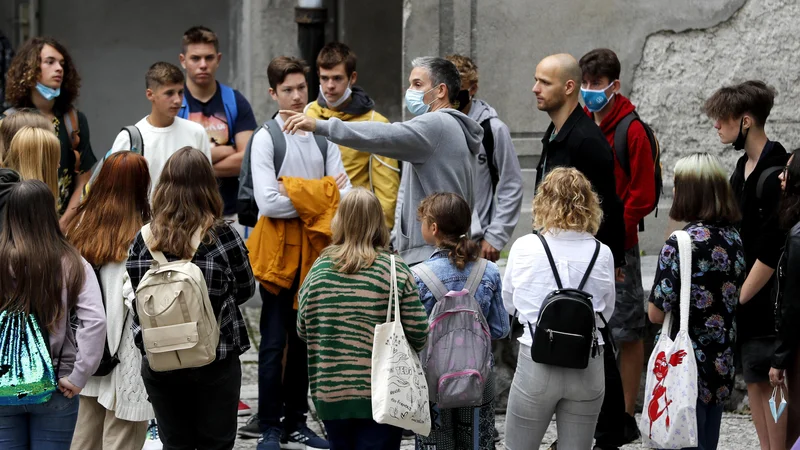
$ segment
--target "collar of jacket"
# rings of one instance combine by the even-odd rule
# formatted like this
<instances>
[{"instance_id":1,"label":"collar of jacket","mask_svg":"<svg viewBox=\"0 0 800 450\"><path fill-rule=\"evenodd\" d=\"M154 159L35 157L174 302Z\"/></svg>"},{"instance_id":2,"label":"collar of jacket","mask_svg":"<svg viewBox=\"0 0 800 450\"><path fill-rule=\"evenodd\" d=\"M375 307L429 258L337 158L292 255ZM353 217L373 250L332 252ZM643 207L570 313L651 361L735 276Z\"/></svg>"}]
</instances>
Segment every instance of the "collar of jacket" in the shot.
<instances>
[{"instance_id":1,"label":"collar of jacket","mask_svg":"<svg viewBox=\"0 0 800 450\"><path fill-rule=\"evenodd\" d=\"M578 123L582 116L586 116L579 102L575 108L559 131L553 142L563 142L569 134L574 126ZM554 122L551 122L545 134L542 138L542 143L546 145L550 143L549 137L555 128Z\"/></svg>"}]
</instances>

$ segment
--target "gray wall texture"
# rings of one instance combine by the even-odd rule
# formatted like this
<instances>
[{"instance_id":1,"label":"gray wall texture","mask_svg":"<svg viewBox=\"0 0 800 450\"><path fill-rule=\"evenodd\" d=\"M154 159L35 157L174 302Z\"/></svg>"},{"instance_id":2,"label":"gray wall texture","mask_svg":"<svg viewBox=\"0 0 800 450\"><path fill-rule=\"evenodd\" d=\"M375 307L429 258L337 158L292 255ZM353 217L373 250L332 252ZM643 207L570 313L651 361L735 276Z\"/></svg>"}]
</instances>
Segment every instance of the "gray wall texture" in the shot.
<instances>
[{"instance_id":1,"label":"gray wall texture","mask_svg":"<svg viewBox=\"0 0 800 450\"><path fill-rule=\"evenodd\" d=\"M642 116L648 119L657 133L664 150L663 165L670 180L675 161L688 153L703 151L717 154L731 171L741 153L721 144L711 121L700 110L704 100L722 85L728 85L751 79L760 79L777 88L778 95L766 128L767 134L771 139L780 141L789 150L800 146L800 118L797 107L800 102L800 41L797 37L800 30L800 4L795 0L750 0L729 19L708 29L687 31L682 33L660 32L650 37L644 47L642 59L634 73L631 96Z\"/></svg>"}]
</instances>

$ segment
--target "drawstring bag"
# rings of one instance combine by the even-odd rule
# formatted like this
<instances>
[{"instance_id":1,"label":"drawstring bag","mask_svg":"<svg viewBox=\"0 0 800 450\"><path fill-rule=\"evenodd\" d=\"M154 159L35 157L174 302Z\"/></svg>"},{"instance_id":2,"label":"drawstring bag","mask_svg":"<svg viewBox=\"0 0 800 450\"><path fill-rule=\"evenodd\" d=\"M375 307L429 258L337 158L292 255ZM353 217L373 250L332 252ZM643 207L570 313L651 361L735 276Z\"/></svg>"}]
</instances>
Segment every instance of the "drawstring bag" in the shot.
<instances>
[{"instance_id":1,"label":"drawstring bag","mask_svg":"<svg viewBox=\"0 0 800 450\"><path fill-rule=\"evenodd\" d=\"M667 311L658 342L653 351L647 366L644 408L640 424L643 448L678 449L697 446L698 439L696 409L698 390L697 364L688 330L690 303L692 261L691 238L687 232L681 230L674 233L678 243L678 248L680 279L680 304L679 308L680 328L674 340L670 338L674 311Z\"/></svg>"},{"instance_id":2,"label":"drawstring bag","mask_svg":"<svg viewBox=\"0 0 800 450\"><path fill-rule=\"evenodd\" d=\"M46 330L42 329L34 315L22 312L1 311L0 316L0 406L13 406L39 404L47 403L56 389L56 369L54 369L49 348L49 340Z\"/></svg>"}]
</instances>

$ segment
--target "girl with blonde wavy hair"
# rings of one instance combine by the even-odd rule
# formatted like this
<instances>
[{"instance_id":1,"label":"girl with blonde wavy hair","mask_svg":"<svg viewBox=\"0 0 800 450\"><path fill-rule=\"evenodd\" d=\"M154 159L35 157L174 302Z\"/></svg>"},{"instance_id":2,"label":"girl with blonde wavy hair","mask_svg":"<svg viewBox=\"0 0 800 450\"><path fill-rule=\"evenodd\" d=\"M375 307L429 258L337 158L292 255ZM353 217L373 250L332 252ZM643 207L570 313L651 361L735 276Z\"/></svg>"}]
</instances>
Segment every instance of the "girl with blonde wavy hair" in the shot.
<instances>
[{"instance_id":1,"label":"girl with blonde wavy hair","mask_svg":"<svg viewBox=\"0 0 800 450\"><path fill-rule=\"evenodd\" d=\"M362 188L355 188L342 199L332 223L332 243L314 264L299 291L299 307L297 315L297 331L300 338L307 342L309 384L318 415L325 425L331 449L361 449L365 448L400 449L402 429L389 425L379 424L372 419L371 386L371 358L375 325L385 323L391 287L391 254L387 249L389 236L380 202L373 193ZM417 351L421 351L427 341L427 320L411 271L400 257L396 255L395 263L402 324L409 344Z\"/></svg>"},{"instance_id":2,"label":"girl with blonde wavy hair","mask_svg":"<svg viewBox=\"0 0 800 450\"><path fill-rule=\"evenodd\" d=\"M519 317L520 322L528 324L519 340L520 346L517 368L511 387L507 412L506 433L506 448L518 449L539 448L552 416L556 414L559 448L591 448L596 424L605 393L603 356L591 357L586 369L574 369L537 363L531 359L532 334L545 298L558 287L541 239L546 240L564 288L576 288L586 273L597 246L594 236L602 221L602 212L597 195L584 175L574 168L557 168L550 172L540 185L534 199L534 228L542 238L533 234L519 238L511 248L503 282L503 298L507 311ZM608 319L612 316L615 304L614 259L607 245L600 244L598 257L582 290L591 294L595 312ZM598 329L597 340L604 345L603 337ZM598 328L604 325L598 318Z\"/></svg>"}]
</instances>

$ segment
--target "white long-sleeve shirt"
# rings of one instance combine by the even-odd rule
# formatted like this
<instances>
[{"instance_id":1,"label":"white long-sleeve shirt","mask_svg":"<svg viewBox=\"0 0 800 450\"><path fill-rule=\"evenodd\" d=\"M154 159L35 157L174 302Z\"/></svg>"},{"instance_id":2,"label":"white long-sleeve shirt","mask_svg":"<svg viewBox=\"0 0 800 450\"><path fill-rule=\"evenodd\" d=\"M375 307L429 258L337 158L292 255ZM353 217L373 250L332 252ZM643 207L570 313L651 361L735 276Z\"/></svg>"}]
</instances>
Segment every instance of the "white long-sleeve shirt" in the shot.
<instances>
[{"instance_id":1,"label":"white long-sleeve shirt","mask_svg":"<svg viewBox=\"0 0 800 450\"><path fill-rule=\"evenodd\" d=\"M211 163L210 139L202 125L177 117L170 126L161 128L152 126L145 117L135 124L142 136L144 147L143 154L148 164L151 180L151 198L167 160L180 149L186 146L191 146L201 151ZM110 152L115 152L123 150L130 150L131 146L129 133L123 130L117 135Z\"/></svg>"},{"instance_id":2,"label":"white long-sleeve shirt","mask_svg":"<svg viewBox=\"0 0 800 450\"><path fill-rule=\"evenodd\" d=\"M510 251L503 281L503 296L504 304L510 315L517 313L520 322L525 325L524 334L518 339L521 344L532 346L532 338L527 324L530 323L534 330L543 301L548 294L558 288L543 246L537 236L530 234L517 239ZM558 230L554 233L548 232L544 233L564 288L578 288L595 250L595 239L588 233ZM583 290L593 296L594 309L608 321L613 313L615 305L615 279L613 255L607 245L601 244L598 258ZM602 320L597 316L596 321L598 328L604 327ZM600 343L604 342L598 329L597 334Z\"/></svg>"},{"instance_id":3,"label":"white long-sleeve shirt","mask_svg":"<svg viewBox=\"0 0 800 450\"><path fill-rule=\"evenodd\" d=\"M274 147L272 139L268 131L262 128L254 135L251 150L251 167L253 178L254 196L259 209L259 215L277 219L288 219L298 217L297 211L289 198L279 192L278 177L293 177L309 179L320 179L326 176L334 176L345 172L338 146L328 140L327 157L325 164L319 148L312 134L299 131L295 135L283 134L286 141L286 153L278 175L276 177L274 162ZM349 178L345 187L339 191L342 198L351 188ZM284 125L283 120L279 115L274 118L280 127Z\"/></svg>"}]
</instances>

